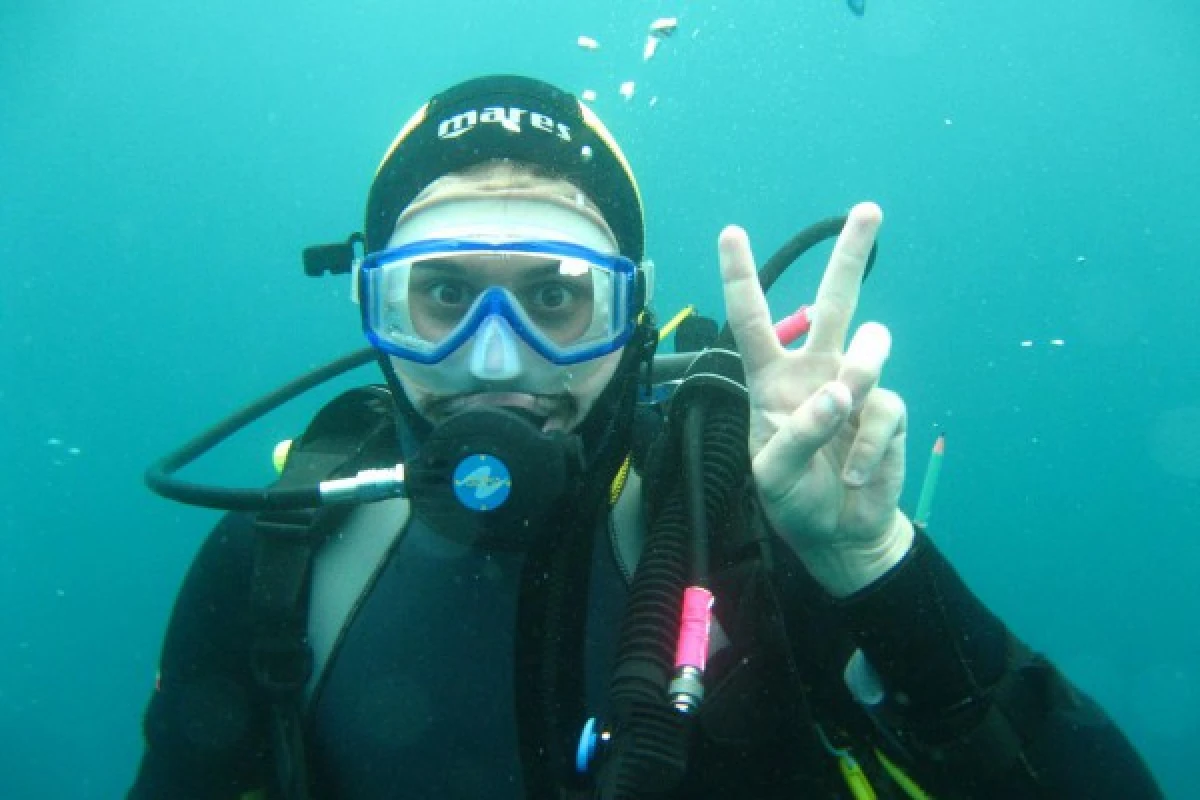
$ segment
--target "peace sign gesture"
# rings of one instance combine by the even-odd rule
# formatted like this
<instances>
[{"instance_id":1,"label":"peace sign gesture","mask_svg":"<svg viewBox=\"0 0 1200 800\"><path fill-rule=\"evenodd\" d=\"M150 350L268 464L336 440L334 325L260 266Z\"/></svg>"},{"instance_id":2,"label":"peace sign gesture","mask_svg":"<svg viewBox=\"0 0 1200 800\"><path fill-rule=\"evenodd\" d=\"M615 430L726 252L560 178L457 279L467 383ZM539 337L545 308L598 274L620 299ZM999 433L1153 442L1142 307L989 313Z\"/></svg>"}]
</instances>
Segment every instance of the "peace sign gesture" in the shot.
<instances>
[{"instance_id":1,"label":"peace sign gesture","mask_svg":"<svg viewBox=\"0 0 1200 800\"><path fill-rule=\"evenodd\" d=\"M820 583L835 596L845 596L873 582L901 559L911 546L914 528L898 507L905 471L906 408L898 394L877 387L892 344L889 330L879 323L864 323L846 344L867 260L883 215L874 203L862 203L852 209L833 251L811 309L812 328L802 348L785 350L775 333L745 231L733 225L722 231L718 244L728 322L744 361L749 395L749 453L761 503L768 521L793 549Z\"/></svg>"}]
</instances>

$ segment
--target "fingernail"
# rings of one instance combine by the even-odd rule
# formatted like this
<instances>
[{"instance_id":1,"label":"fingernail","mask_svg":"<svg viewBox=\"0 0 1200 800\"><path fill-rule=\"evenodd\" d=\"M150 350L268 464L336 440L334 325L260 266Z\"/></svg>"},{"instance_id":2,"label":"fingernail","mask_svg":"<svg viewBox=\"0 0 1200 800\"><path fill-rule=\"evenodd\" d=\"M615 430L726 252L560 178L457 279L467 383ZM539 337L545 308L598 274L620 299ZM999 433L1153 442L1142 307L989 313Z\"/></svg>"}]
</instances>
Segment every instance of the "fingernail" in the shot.
<instances>
[{"instance_id":1,"label":"fingernail","mask_svg":"<svg viewBox=\"0 0 1200 800\"><path fill-rule=\"evenodd\" d=\"M816 398L815 405L815 409L817 414L829 421L837 418L840 414L840 410L836 399L831 392L825 390Z\"/></svg>"},{"instance_id":2,"label":"fingernail","mask_svg":"<svg viewBox=\"0 0 1200 800\"><path fill-rule=\"evenodd\" d=\"M855 468L850 468L845 471L844 479L846 483L856 486L861 486L865 481L865 476L862 470Z\"/></svg>"}]
</instances>

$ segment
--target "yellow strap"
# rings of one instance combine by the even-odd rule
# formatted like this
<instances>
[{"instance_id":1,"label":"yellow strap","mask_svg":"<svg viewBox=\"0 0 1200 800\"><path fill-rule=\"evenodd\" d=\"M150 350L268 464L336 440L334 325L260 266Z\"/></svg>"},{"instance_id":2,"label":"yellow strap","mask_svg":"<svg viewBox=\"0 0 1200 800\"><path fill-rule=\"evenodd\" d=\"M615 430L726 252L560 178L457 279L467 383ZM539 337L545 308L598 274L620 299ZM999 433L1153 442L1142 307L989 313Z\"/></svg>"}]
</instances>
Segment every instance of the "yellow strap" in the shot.
<instances>
[{"instance_id":1,"label":"yellow strap","mask_svg":"<svg viewBox=\"0 0 1200 800\"><path fill-rule=\"evenodd\" d=\"M895 783L913 800L933 800L933 797L916 784L913 780L879 750L874 751L877 759Z\"/></svg>"}]
</instances>

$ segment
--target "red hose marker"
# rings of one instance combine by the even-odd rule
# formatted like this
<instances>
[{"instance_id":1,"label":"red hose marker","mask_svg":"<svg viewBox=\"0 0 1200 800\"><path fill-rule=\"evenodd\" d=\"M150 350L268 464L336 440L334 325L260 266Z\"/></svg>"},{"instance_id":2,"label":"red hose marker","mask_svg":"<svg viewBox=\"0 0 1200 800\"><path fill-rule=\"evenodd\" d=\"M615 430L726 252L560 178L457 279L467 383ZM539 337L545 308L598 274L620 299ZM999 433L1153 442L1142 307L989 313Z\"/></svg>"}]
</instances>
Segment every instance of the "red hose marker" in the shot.
<instances>
[{"instance_id":1,"label":"red hose marker","mask_svg":"<svg viewBox=\"0 0 1200 800\"><path fill-rule=\"evenodd\" d=\"M801 306L796 312L775 323L774 328L781 344L786 347L790 345L808 332L811 327L811 322L808 306Z\"/></svg>"}]
</instances>

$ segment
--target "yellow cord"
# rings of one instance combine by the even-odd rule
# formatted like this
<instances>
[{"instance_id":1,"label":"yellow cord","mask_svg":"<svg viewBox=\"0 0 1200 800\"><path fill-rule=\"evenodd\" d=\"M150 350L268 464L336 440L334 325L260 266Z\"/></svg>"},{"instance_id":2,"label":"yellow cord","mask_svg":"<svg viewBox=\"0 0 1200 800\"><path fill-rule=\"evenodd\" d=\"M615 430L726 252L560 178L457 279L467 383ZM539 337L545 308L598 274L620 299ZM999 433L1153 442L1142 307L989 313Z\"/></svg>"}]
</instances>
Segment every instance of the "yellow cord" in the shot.
<instances>
[{"instance_id":1,"label":"yellow cord","mask_svg":"<svg viewBox=\"0 0 1200 800\"><path fill-rule=\"evenodd\" d=\"M855 800L876 800L877 796L865 773L848 749L834 747L819 724L815 728L826 750L837 759L840 771L847 786ZM912 800L933 800L932 796L919 787L914 781L879 750L875 748L874 753L877 759L891 778L906 794Z\"/></svg>"},{"instance_id":2,"label":"yellow cord","mask_svg":"<svg viewBox=\"0 0 1200 800\"><path fill-rule=\"evenodd\" d=\"M913 780L880 751L876 748L875 753L876 757L892 779L912 800L933 800L932 796L919 787Z\"/></svg>"},{"instance_id":3,"label":"yellow cord","mask_svg":"<svg viewBox=\"0 0 1200 800\"><path fill-rule=\"evenodd\" d=\"M854 800L877 800L877 796L869 780L859 764L854 758L848 749L834 747L821 725L817 724L815 729L826 751L838 761L839 769L848 788Z\"/></svg>"},{"instance_id":4,"label":"yellow cord","mask_svg":"<svg viewBox=\"0 0 1200 800\"><path fill-rule=\"evenodd\" d=\"M659 337L660 341L670 335L681 322L689 316L695 313L695 309L693 305L688 305L681 310L659 329Z\"/></svg>"},{"instance_id":5,"label":"yellow cord","mask_svg":"<svg viewBox=\"0 0 1200 800\"><path fill-rule=\"evenodd\" d=\"M632 454L626 456L626 457L614 478L610 487L610 507L616 504L621 494L626 483L631 466L632 460Z\"/></svg>"},{"instance_id":6,"label":"yellow cord","mask_svg":"<svg viewBox=\"0 0 1200 800\"><path fill-rule=\"evenodd\" d=\"M867 777L858 763L848 752L842 751L838 757L839 766L845 781L855 800L877 800L877 796Z\"/></svg>"}]
</instances>

